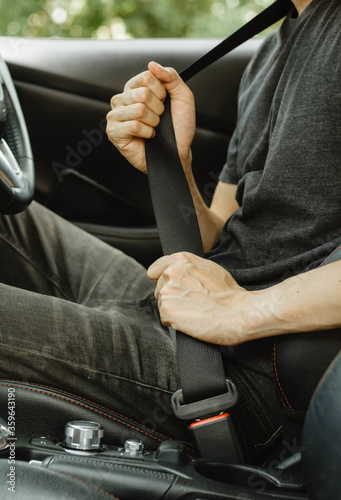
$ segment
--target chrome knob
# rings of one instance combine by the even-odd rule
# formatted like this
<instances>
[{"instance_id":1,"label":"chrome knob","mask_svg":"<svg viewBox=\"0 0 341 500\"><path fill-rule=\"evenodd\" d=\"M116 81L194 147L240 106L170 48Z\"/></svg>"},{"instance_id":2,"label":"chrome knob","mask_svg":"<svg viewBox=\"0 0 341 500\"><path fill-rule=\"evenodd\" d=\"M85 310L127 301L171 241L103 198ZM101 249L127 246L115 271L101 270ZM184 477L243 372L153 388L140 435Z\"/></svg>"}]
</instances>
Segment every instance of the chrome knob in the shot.
<instances>
[{"instance_id":1,"label":"chrome knob","mask_svg":"<svg viewBox=\"0 0 341 500\"><path fill-rule=\"evenodd\" d=\"M8 425L1 417L0 419L0 450L7 448L9 439L11 434L9 430Z\"/></svg>"},{"instance_id":2,"label":"chrome knob","mask_svg":"<svg viewBox=\"0 0 341 500\"><path fill-rule=\"evenodd\" d=\"M102 446L102 440L104 432L102 426L96 422L84 421L71 421L66 424L64 434L64 443L66 447L77 450L91 451L92 450L100 450Z\"/></svg>"},{"instance_id":3,"label":"chrome knob","mask_svg":"<svg viewBox=\"0 0 341 500\"><path fill-rule=\"evenodd\" d=\"M141 441L137 440L130 439L125 441L124 449L127 454L128 452L131 456L135 456L143 453L144 447L143 443Z\"/></svg>"}]
</instances>

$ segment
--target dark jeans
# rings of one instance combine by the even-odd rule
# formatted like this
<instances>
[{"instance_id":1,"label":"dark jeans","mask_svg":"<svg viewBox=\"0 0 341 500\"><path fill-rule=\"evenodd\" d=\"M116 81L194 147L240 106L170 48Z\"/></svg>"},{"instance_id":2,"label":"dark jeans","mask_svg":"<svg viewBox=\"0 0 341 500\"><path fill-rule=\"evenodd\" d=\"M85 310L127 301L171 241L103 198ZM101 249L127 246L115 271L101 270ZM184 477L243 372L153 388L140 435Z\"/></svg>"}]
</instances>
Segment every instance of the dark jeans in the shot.
<instances>
[{"instance_id":1,"label":"dark jeans","mask_svg":"<svg viewBox=\"0 0 341 500\"><path fill-rule=\"evenodd\" d=\"M169 409L170 395L179 387L173 336L160 322L154 294L154 283L147 278L145 269L132 259L79 229L34 202L27 211L16 216L0 216L0 376L48 385L74 393L108 407L172 437L188 440L186 425L174 417ZM241 401L235 417L244 439L262 451L278 432L281 423L278 399L271 379L233 365L229 369L241 392Z\"/></svg>"}]
</instances>

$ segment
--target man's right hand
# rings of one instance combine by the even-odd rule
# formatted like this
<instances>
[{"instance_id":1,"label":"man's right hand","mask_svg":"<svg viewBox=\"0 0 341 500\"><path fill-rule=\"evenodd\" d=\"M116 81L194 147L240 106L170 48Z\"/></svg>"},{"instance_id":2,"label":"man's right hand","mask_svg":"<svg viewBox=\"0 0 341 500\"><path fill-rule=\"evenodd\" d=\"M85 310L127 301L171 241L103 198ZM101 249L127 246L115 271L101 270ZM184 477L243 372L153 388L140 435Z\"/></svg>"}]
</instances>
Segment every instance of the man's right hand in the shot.
<instances>
[{"instance_id":1,"label":"man's right hand","mask_svg":"<svg viewBox=\"0 0 341 500\"><path fill-rule=\"evenodd\" d=\"M174 69L170 68L165 68L154 62L148 64L148 70L136 76L126 83L123 93L114 96L111 100L112 109L107 116L107 134L110 140L121 153L134 167L143 172L147 172L145 153L144 139L151 139L155 134L155 129L159 123L160 117L164 110L163 102L168 92L171 98L171 110L176 140L179 154L185 173L189 172L191 168L191 144L193 140L195 131L195 108L193 94Z\"/></svg>"}]
</instances>

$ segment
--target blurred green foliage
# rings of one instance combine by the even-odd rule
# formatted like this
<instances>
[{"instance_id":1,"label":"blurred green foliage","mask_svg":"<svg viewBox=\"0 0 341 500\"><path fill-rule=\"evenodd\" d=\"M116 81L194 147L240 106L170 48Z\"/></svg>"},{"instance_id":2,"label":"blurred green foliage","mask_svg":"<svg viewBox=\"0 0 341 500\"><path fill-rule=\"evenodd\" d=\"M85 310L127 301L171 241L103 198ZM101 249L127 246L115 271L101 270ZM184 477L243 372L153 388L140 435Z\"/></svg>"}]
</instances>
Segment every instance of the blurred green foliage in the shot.
<instances>
[{"instance_id":1,"label":"blurred green foliage","mask_svg":"<svg viewBox=\"0 0 341 500\"><path fill-rule=\"evenodd\" d=\"M270 4L272 0L0 0L0 35L22 36L92 38L108 39L113 38L161 37L217 37L224 36L242 25L265 7Z\"/></svg>"}]
</instances>

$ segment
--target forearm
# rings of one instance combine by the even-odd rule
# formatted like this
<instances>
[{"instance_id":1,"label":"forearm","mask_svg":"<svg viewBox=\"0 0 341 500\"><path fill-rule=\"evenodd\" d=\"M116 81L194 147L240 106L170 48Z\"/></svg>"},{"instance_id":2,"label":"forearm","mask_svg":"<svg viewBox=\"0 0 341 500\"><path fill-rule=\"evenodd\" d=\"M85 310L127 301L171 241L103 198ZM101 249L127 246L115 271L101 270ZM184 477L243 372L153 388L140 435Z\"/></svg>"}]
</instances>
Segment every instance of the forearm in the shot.
<instances>
[{"instance_id":1,"label":"forearm","mask_svg":"<svg viewBox=\"0 0 341 500\"><path fill-rule=\"evenodd\" d=\"M275 335L298 332L305 332L337 328L341 326L341 261L321 267L309 272L290 278L279 284L264 290L255 292L249 292L249 299L246 303L248 307L241 319L241 327L245 334L245 341Z\"/></svg>"},{"instance_id":2,"label":"forearm","mask_svg":"<svg viewBox=\"0 0 341 500\"><path fill-rule=\"evenodd\" d=\"M211 249L218 240L225 221L223 219L207 206L202 197L197 186L191 169L187 169L186 176L193 200L198 221L205 253L206 252Z\"/></svg>"}]
</instances>

